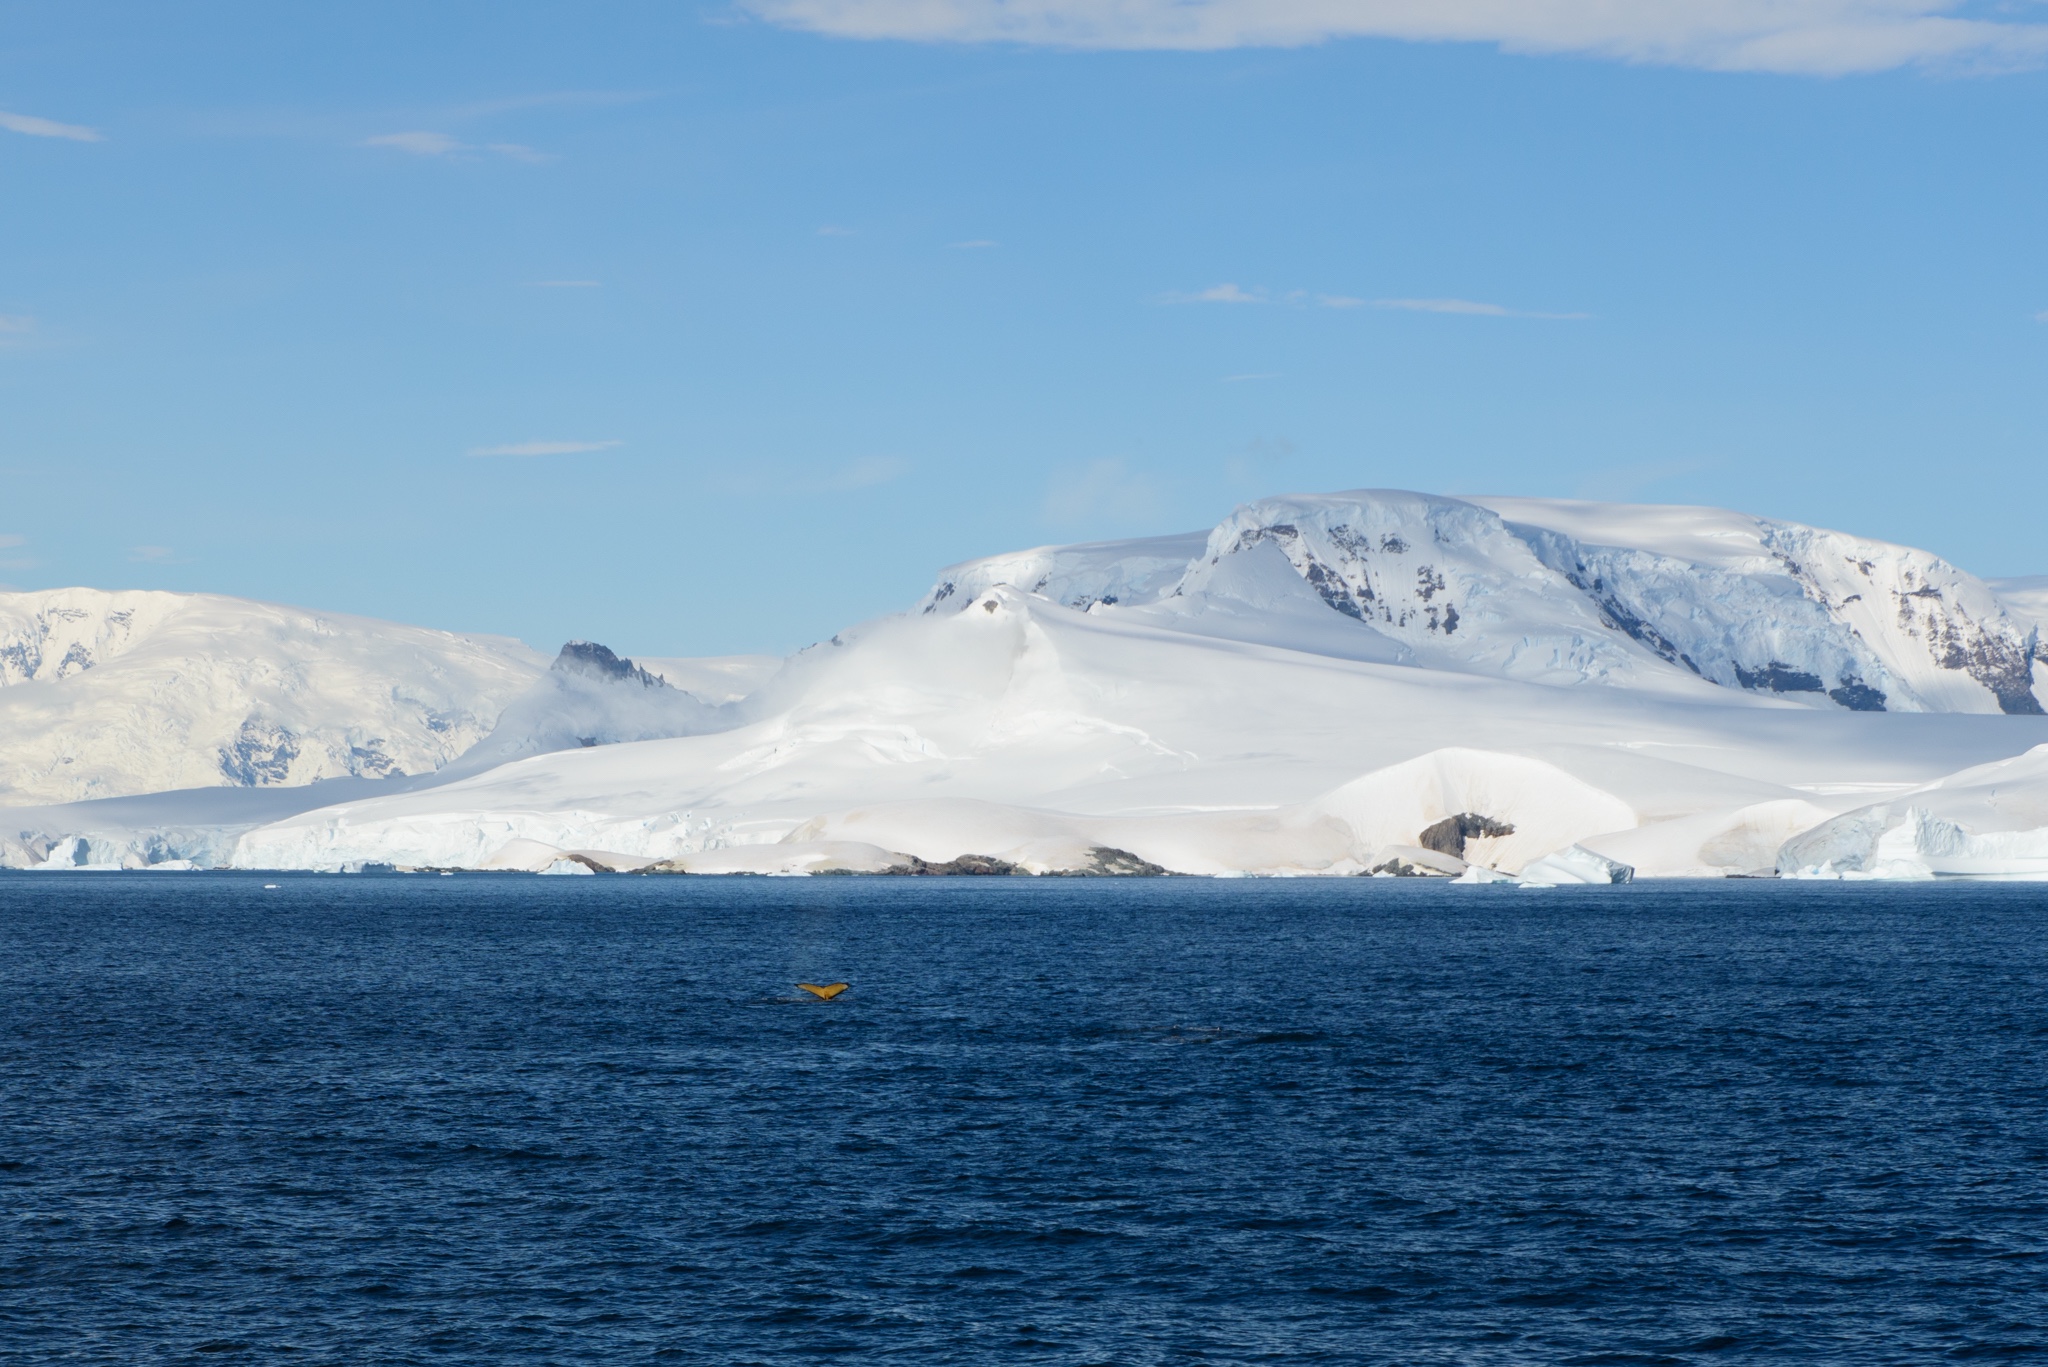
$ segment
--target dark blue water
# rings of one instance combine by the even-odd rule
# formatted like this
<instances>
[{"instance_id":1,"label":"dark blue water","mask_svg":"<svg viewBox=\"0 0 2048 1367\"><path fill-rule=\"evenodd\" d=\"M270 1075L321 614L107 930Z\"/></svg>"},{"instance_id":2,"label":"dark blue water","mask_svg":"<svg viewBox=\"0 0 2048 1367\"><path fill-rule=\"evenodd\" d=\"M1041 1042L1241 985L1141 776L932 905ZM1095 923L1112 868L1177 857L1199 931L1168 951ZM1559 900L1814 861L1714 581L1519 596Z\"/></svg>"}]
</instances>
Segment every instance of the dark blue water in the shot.
<instances>
[{"instance_id":1,"label":"dark blue water","mask_svg":"<svg viewBox=\"0 0 2048 1367\"><path fill-rule=\"evenodd\" d=\"M1899 1362L2048 1352L2048 896L2035 887L1730 885L1526 892L1393 882L301 877L36 875L0 878L0 1361L17 1362L583 1363L640 1362L1467 1363ZM793 992L799 979L853 983L829 1005Z\"/></svg>"}]
</instances>

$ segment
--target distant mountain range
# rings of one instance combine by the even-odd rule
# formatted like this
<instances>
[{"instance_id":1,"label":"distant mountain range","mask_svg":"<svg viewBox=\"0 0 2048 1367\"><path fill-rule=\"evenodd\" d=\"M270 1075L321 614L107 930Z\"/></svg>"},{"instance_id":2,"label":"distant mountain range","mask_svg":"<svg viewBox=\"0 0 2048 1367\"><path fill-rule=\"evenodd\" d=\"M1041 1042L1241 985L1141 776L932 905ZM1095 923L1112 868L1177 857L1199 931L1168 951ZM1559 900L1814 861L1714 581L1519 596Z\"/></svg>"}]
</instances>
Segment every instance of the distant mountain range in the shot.
<instances>
[{"instance_id":1,"label":"distant mountain range","mask_svg":"<svg viewBox=\"0 0 2048 1367\"><path fill-rule=\"evenodd\" d=\"M1259 500L1205 533L1015 552L951 567L909 612L850 629L787 660L630 661L577 641L553 662L521 645L215 597L74 590L0 596L0 802L0 862L78 865L193 859L255 867L639 867L752 872L1022 870L1520 875L1539 880L1770 871L2048 874L2048 763L2020 758L2048 738L2043 582L1987 583L1925 551L1719 510L1359 491ZM271 790L237 807L151 792L224 786Z\"/></svg>"}]
</instances>

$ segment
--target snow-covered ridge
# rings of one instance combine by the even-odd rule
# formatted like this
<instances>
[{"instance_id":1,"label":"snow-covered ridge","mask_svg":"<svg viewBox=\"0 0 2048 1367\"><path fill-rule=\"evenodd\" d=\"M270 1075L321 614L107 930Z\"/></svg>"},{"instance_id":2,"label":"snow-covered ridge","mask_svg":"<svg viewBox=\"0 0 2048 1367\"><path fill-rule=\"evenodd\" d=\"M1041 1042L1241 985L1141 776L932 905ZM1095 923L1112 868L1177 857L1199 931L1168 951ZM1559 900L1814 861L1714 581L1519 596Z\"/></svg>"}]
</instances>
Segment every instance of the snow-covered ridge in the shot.
<instances>
[{"instance_id":1,"label":"snow-covered ridge","mask_svg":"<svg viewBox=\"0 0 2048 1367\"><path fill-rule=\"evenodd\" d=\"M1991 580L1987 582L2011 614L2020 619L2048 628L2048 575Z\"/></svg>"},{"instance_id":2,"label":"snow-covered ridge","mask_svg":"<svg viewBox=\"0 0 2048 1367\"><path fill-rule=\"evenodd\" d=\"M342 776L373 777L432 772L463 753L492 729L505 705L545 672L546 660L514 640L451 633L212 595L65 589L0 595L0 804L48 803L199 787L293 785Z\"/></svg>"},{"instance_id":3,"label":"snow-covered ridge","mask_svg":"<svg viewBox=\"0 0 2048 1367\"><path fill-rule=\"evenodd\" d=\"M2040 715L2040 627L2015 586L1992 588L1925 552L1728 512L1367 492L1260 500L1203 534L1028 551L953 567L915 609L850 628L782 661L627 661L585 644L530 672L486 739L425 777L194 794L28 809L0 829L0 863L56 866L217 863L253 868L414 867L787 873L1000 866L1030 873L1168 871L1211 875L1451 875L1473 882L1617 881L1636 876L2048 874L2048 715ZM116 667L105 663L0 692L75 687ZM360 695L330 696L328 718L356 716Z\"/></svg>"},{"instance_id":4,"label":"snow-covered ridge","mask_svg":"<svg viewBox=\"0 0 2048 1367\"><path fill-rule=\"evenodd\" d=\"M1010 584L1077 608L1157 609L1178 598L1227 602L1240 596L1233 559L1272 547L1323 604L1357 624L1353 636L1418 666L1530 681L1684 691L1686 679L1854 710L2041 713L2048 654L2033 616L2012 612L1990 586L1931 553L1810 527L1713 509L1610 505L1509 498L1454 499L1397 491L1268 498L1242 507L1212 531L1175 576L1167 568L1191 536L1042 549L953 566L920 604L925 612L943 611L994 584Z\"/></svg>"}]
</instances>

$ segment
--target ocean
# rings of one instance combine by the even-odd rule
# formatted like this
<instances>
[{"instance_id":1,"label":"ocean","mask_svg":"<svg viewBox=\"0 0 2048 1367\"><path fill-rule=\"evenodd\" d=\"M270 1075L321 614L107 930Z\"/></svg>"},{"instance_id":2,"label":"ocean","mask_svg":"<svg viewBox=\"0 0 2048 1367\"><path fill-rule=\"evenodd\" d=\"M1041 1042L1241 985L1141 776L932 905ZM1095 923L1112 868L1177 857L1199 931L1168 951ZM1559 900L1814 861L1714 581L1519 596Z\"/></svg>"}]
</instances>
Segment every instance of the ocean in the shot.
<instances>
[{"instance_id":1,"label":"ocean","mask_svg":"<svg viewBox=\"0 0 2048 1367\"><path fill-rule=\"evenodd\" d=\"M1531 891L1402 880L763 879L134 874L0 875L0 1363L389 1363L882 1362L1534 1364L1897 1363L2048 1355L2048 892L2029 885L1677 884ZM804 982L850 984L830 1002L796 990Z\"/></svg>"}]
</instances>

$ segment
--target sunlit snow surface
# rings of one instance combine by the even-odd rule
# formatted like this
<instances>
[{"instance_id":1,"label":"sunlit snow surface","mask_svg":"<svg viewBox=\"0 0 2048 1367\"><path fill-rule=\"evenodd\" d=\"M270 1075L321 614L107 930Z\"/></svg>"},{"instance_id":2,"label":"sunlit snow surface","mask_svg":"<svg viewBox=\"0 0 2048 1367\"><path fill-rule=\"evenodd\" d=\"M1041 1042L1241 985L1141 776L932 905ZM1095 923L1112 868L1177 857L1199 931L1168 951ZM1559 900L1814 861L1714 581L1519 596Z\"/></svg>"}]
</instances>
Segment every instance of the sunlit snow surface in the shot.
<instances>
[{"instance_id":1,"label":"sunlit snow surface","mask_svg":"<svg viewBox=\"0 0 2048 1367\"><path fill-rule=\"evenodd\" d=\"M64 589L0 594L0 804L49 803L209 786L299 786L323 779L432 773L464 753L493 729L503 708L544 673L547 659L515 640L445 632L212 595Z\"/></svg>"},{"instance_id":2,"label":"sunlit snow surface","mask_svg":"<svg viewBox=\"0 0 2048 1367\"><path fill-rule=\"evenodd\" d=\"M653 860L696 872L819 873L988 856L1037 872L1092 870L1112 850L1177 873L1293 875L1480 868L1547 882L1771 872L1826 877L2048 874L2048 749L2048 725L2037 609L1922 551L1723 511L1366 492L1260 500L1204 534L1028 551L952 567L916 606L800 652L756 688L761 663L658 661L667 689L543 679L505 709L496 732L434 779L357 789L235 830L228 858L243 868L642 866ZM126 817L64 856L74 862L135 862L142 827ZM1474 833L1449 859L1430 829L1464 817ZM81 833L95 818L79 810L43 818L43 836ZM187 853L159 838L146 859Z\"/></svg>"}]
</instances>

